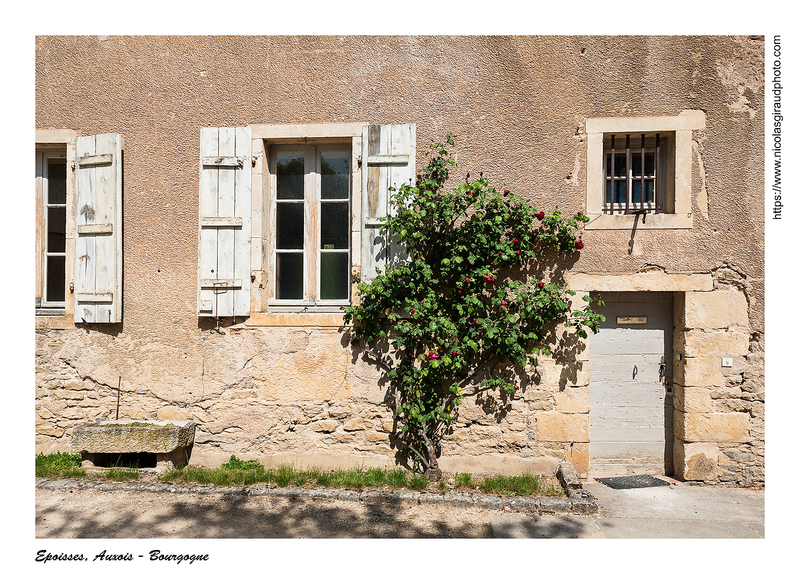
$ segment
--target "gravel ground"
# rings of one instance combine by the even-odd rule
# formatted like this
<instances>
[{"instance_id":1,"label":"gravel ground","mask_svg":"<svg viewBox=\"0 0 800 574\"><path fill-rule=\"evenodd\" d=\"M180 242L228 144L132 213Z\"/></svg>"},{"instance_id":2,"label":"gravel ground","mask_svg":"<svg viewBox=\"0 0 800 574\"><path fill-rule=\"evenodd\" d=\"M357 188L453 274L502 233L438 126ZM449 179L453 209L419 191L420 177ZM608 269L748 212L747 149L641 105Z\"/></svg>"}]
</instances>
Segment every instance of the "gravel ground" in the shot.
<instances>
[{"instance_id":1,"label":"gravel ground","mask_svg":"<svg viewBox=\"0 0 800 574\"><path fill-rule=\"evenodd\" d=\"M36 538L68 539L229 538L493 538L490 520L495 511L479 508L460 508L439 504L410 504L381 501L367 503L358 501L328 500L230 494L203 494L67 488L52 490L36 488Z\"/></svg>"}]
</instances>

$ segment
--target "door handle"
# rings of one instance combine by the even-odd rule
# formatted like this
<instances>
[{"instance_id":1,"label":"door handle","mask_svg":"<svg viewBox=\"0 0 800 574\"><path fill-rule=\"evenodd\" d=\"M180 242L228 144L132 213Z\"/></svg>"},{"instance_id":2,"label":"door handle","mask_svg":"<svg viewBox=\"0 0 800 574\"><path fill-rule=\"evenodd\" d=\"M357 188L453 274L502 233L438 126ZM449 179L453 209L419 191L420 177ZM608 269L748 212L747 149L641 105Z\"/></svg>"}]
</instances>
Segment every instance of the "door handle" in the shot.
<instances>
[{"instance_id":1,"label":"door handle","mask_svg":"<svg viewBox=\"0 0 800 574\"><path fill-rule=\"evenodd\" d=\"M666 365L665 358L663 355L659 364L659 382L663 381L665 377L665 373Z\"/></svg>"}]
</instances>

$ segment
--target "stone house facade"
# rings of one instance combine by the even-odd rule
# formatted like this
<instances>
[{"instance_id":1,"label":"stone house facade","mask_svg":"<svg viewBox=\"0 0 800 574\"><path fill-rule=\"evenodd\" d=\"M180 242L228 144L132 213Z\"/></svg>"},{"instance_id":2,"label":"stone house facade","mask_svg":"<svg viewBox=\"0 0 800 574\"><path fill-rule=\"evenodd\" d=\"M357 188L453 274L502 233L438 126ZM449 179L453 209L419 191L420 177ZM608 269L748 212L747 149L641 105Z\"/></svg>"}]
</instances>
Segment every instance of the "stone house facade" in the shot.
<instances>
[{"instance_id":1,"label":"stone house facade","mask_svg":"<svg viewBox=\"0 0 800 574\"><path fill-rule=\"evenodd\" d=\"M443 471L552 472L561 460L570 460L581 476L641 472L669 473L682 480L743 485L764 484L764 45L762 37L372 37L130 37L44 37L36 40L36 452L68 451L76 425L115 415L119 391L119 418L196 421L192 464L219 464L234 454L266 463L327 467L394 465L393 424L379 370L355 357L347 345L340 306L356 300L350 277L368 277L388 256L374 223L385 211L388 186L413 178L429 143L455 133L459 165L450 181L481 171L496 185L522 195L538 207L590 216L580 235L587 246L560 276L579 298L588 293L606 300L606 321L599 335L540 365L509 405L481 397L462 406L440 460Z\"/></svg>"}]
</instances>

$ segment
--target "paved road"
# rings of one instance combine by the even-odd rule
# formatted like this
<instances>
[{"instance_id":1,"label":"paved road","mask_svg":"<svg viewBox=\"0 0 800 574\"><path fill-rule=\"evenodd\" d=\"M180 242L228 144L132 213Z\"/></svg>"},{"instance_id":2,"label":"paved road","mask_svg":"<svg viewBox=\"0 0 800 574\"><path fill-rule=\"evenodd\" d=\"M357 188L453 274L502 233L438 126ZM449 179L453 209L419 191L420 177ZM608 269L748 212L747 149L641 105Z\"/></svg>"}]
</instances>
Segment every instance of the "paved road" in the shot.
<instances>
[{"instance_id":1,"label":"paved road","mask_svg":"<svg viewBox=\"0 0 800 574\"><path fill-rule=\"evenodd\" d=\"M675 483L669 486L636 489L616 490L597 482L592 481L584 485L597 499L600 511L595 515L560 517L503 514L492 516L492 534L499 538L566 538L657 539L744 539L765 537L765 518L764 491L718 487L698 486Z\"/></svg>"}]
</instances>

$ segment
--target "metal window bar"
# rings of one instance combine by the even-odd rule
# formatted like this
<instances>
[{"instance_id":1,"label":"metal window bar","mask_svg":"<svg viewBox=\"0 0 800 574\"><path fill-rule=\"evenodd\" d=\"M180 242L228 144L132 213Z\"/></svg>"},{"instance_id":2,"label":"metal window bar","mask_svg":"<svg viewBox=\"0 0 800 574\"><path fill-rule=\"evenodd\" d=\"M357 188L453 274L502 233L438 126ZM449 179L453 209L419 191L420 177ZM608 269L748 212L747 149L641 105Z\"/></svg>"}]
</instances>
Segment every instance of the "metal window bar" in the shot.
<instances>
[{"instance_id":1,"label":"metal window bar","mask_svg":"<svg viewBox=\"0 0 800 574\"><path fill-rule=\"evenodd\" d=\"M654 167L654 195L655 213L658 214L659 212L659 187L658 183L659 177L660 155L660 134L656 134L656 147Z\"/></svg>"},{"instance_id":2,"label":"metal window bar","mask_svg":"<svg viewBox=\"0 0 800 574\"><path fill-rule=\"evenodd\" d=\"M638 178L640 185L640 197L639 202L635 202L632 196L634 176L632 170L632 150L630 144L630 134L626 134L625 159L625 175L617 178L616 171L616 138L612 133L610 151L609 172L606 177L609 185L609 201L607 207L609 213L614 214L616 199L616 181L625 179L625 207L623 212L620 208L622 214L653 212L659 214L659 189L660 143L660 134L655 134L655 150L653 166L653 207L649 206L646 197L646 186L645 181L651 179L646 174L646 144L645 140L646 134L641 134L640 159L640 166L641 172Z\"/></svg>"},{"instance_id":3,"label":"metal window bar","mask_svg":"<svg viewBox=\"0 0 800 574\"><path fill-rule=\"evenodd\" d=\"M646 210L645 205L645 145L645 134L641 134L641 139L640 162L640 171L641 169L640 178L640 210Z\"/></svg>"},{"instance_id":4,"label":"metal window bar","mask_svg":"<svg viewBox=\"0 0 800 574\"><path fill-rule=\"evenodd\" d=\"M610 201L609 205L610 209L610 214L615 213L613 208L615 199L615 184L614 180L615 170L615 136L612 134L611 139L610 171Z\"/></svg>"},{"instance_id":5,"label":"metal window bar","mask_svg":"<svg viewBox=\"0 0 800 574\"><path fill-rule=\"evenodd\" d=\"M629 201L632 189L632 162L630 144L630 136L629 133L626 137L626 169L625 173L626 175L625 182L626 180L625 199L625 209L624 213L627 215L630 210Z\"/></svg>"}]
</instances>

